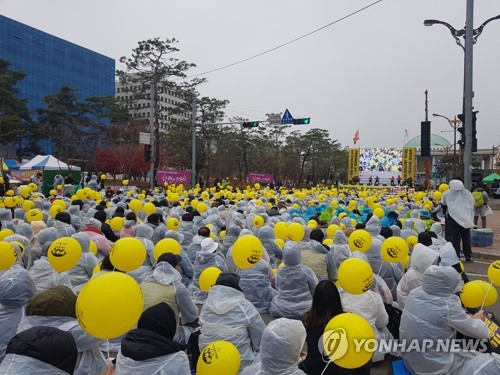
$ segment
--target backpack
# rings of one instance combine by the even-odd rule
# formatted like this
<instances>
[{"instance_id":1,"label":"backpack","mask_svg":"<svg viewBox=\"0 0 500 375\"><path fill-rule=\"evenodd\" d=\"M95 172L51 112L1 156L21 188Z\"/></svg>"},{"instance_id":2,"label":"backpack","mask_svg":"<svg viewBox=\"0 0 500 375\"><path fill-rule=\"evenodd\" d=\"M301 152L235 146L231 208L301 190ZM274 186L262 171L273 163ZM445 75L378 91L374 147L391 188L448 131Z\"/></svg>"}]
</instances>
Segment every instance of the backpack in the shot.
<instances>
[{"instance_id":1,"label":"backpack","mask_svg":"<svg viewBox=\"0 0 500 375\"><path fill-rule=\"evenodd\" d=\"M472 193L475 202L474 203L474 207L477 208L482 207L484 204L484 200L483 195L481 191L476 191Z\"/></svg>"}]
</instances>

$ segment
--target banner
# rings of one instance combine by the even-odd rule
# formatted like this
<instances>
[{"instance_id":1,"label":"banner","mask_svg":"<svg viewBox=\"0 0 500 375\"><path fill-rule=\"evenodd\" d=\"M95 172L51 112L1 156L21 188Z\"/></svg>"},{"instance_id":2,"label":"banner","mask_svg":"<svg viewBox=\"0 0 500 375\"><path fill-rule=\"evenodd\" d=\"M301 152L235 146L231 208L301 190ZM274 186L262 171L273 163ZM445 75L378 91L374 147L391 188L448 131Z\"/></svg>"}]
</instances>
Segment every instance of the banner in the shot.
<instances>
[{"instance_id":1,"label":"banner","mask_svg":"<svg viewBox=\"0 0 500 375\"><path fill-rule=\"evenodd\" d=\"M356 179L358 181L359 181L359 177L360 155L360 149L358 148L350 148L349 150L348 167L348 181L350 182L354 180L352 179Z\"/></svg>"},{"instance_id":2,"label":"banner","mask_svg":"<svg viewBox=\"0 0 500 375\"><path fill-rule=\"evenodd\" d=\"M411 178L413 183L415 181L416 159L416 149L414 148L404 148L403 151L403 158L402 162L403 168L402 175L403 181L407 181L410 177Z\"/></svg>"},{"instance_id":3,"label":"banner","mask_svg":"<svg viewBox=\"0 0 500 375\"><path fill-rule=\"evenodd\" d=\"M252 173L248 173L248 179L249 183L253 184L256 183L274 183L274 175L272 174Z\"/></svg>"},{"instance_id":4,"label":"banner","mask_svg":"<svg viewBox=\"0 0 500 375\"><path fill-rule=\"evenodd\" d=\"M493 352L498 353L496 354L500 353L500 329L497 323L491 319L491 321L489 318L485 317L484 321L486 325L487 325L489 330L490 342L493 348Z\"/></svg>"},{"instance_id":5,"label":"banner","mask_svg":"<svg viewBox=\"0 0 500 375\"><path fill-rule=\"evenodd\" d=\"M158 185L162 185L166 182L169 184L177 184L189 185L191 178L191 170L158 170L156 175Z\"/></svg>"},{"instance_id":6,"label":"banner","mask_svg":"<svg viewBox=\"0 0 500 375\"><path fill-rule=\"evenodd\" d=\"M13 170L13 168L10 172L11 177L22 182L29 182L32 176L36 175L38 173L42 173L43 175L43 171L42 169L32 170Z\"/></svg>"}]
</instances>

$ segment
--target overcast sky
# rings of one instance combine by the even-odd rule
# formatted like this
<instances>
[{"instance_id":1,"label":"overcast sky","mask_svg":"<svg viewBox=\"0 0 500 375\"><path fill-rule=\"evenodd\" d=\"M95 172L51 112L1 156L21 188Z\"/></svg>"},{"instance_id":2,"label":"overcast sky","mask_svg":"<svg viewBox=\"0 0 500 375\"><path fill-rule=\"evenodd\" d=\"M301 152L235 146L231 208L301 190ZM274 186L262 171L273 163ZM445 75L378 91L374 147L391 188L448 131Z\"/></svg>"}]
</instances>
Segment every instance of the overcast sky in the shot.
<instances>
[{"instance_id":1,"label":"overcast sky","mask_svg":"<svg viewBox=\"0 0 500 375\"><path fill-rule=\"evenodd\" d=\"M354 133L359 128L361 147L401 147L406 126L411 138L420 133L420 121L424 120L424 90L429 89L429 114L437 113L450 117L461 112L463 80L463 53L445 27L438 25L426 27L422 24L425 19L445 20L458 29L464 27L466 0L384 0L366 10L299 41L248 62L207 75L208 83L199 89L203 95L229 100L227 116L242 116L254 120L266 119L265 113L283 112L287 107L294 117L311 117L311 125L299 128L306 130L312 127L328 129L332 137L351 147ZM91 0L79 1L57 0L0 0L0 13L13 19L118 60L122 56L129 56L139 41L157 37L179 39L179 58L197 64L192 73L202 73L254 55L303 35L370 4L376 0L179 0L175 1L145 0ZM500 19L487 25L474 48L474 107L478 111L478 140L480 149L500 144ZM486 19L500 14L500 0L477 0L475 7L475 29ZM444 119L432 118L432 133L441 135L453 142L453 133L440 133L452 129Z\"/></svg>"}]
</instances>

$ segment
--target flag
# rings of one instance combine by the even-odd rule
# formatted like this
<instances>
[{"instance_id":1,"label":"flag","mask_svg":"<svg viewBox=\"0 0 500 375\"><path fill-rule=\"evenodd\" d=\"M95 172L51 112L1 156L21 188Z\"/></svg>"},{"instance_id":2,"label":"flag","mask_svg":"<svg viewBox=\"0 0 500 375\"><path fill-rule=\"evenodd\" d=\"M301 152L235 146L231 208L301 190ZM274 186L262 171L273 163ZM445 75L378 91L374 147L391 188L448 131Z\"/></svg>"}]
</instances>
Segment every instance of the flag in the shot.
<instances>
[{"instance_id":1,"label":"flag","mask_svg":"<svg viewBox=\"0 0 500 375\"><path fill-rule=\"evenodd\" d=\"M355 133L353 140L354 144L355 146L356 144L359 139L359 128Z\"/></svg>"}]
</instances>

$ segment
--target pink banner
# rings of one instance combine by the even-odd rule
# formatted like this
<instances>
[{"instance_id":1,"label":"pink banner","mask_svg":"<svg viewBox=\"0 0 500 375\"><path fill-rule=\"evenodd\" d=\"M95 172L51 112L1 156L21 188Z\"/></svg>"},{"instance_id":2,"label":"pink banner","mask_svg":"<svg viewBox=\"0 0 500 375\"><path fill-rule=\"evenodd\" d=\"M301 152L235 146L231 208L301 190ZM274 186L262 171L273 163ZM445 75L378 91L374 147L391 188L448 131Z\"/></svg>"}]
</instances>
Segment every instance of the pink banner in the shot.
<instances>
[{"instance_id":1,"label":"pink banner","mask_svg":"<svg viewBox=\"0 0 500 375\"><path fill-rule=\"evenodd\" d=\"M188 170L157 170L157 183L162 186L166 182L169 184L182 184L186 185L190 184L191 176L191 172Z\"/></svg>"},{"instance_id":2,"label":"pink banner","mask_svg":"<svg viewBox=\"0 0 500 375\"><path fill-rule=\"evenodd\" d=\"M31 178L32 177L38 173L42 173L44 172L41 169L37 170L12 170L10 171L11 177L20 181L25 182L29 182Z\"/></svg>"},{"instance_id":3,"label":"pink banner","mask_svg":"<svg viewBox=\"0 0 500 375\"><path fill-rule=\"evenodd\" d=\"M273 174L267 174L253 173L249 173L248 176L249 183L272 183L274 182L274 178Z\"/></svg>"}]
</instances>

